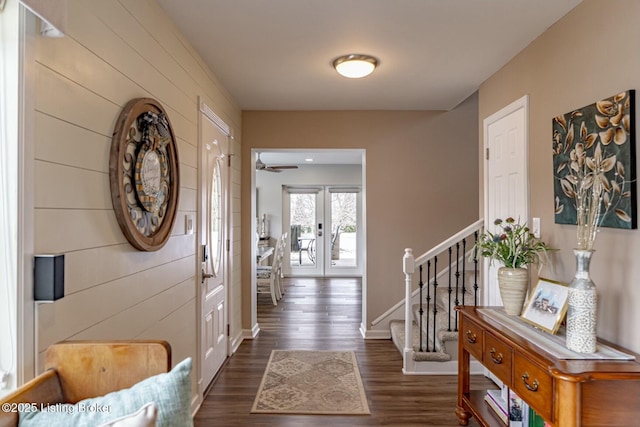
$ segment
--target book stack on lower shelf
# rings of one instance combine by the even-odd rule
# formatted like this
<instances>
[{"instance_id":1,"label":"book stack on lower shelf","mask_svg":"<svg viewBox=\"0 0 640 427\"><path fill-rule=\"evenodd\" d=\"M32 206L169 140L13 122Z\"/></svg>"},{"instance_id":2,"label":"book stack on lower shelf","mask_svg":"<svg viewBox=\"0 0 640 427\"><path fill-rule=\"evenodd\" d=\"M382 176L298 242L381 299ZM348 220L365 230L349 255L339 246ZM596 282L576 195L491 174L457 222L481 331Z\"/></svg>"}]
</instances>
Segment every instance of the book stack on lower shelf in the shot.
<instances>
[{"instance_id":1,"label":"book stack on lower shelf","mask_svg":"<svg viewBox=\"0 0 640 427\"><path fill-rule=\"evenodd\" d=\"M507 410L507 403L503 396L503 391L499 389L491 390L491 389L487 391L484 399L497 417L505 423L505 424L509 424L509 418Z\"/></svg>"},{"instance_id":2,"label":"book stack on lower shelf","mask_svg":"<svg viewBox=\"0 0 640 427\"><path fill-rule=\"evenodd\" d=\"M484 400L492 410L496 417L509 427L550 427L550 424L546 423L543 418L539 415L516 394L505 386L500 389L493 389L487 390Z\"/></svg>"}]
</instances>

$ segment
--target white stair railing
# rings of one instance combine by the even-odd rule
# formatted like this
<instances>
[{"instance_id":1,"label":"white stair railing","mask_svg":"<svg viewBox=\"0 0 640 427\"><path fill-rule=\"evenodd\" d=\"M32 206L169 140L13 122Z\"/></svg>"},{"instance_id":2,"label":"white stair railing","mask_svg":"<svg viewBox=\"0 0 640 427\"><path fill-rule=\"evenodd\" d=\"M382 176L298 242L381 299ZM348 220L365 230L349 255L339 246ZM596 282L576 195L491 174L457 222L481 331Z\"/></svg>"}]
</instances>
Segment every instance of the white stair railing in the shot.
<instances>
[{"instance_id":1,"label":"white stair railing","mask_svg":"<svg viewBox=\"0 0 640 427\"><path fill-rule=\"evenodd\" d=\"M440 254L448 250L451 253L452 246L459 246L459 242L466 242L466 239L473 235L476 240L478 233L482 228L484 223L484 219L479 219L459 232L434 247L416 258L413 254L413 249L406 247L403 259L403 271L405 275L405 339L403 355L403 372L408 373L408 366L413 365L413 354L414 352L412 339L413 335L413 329L412 296L414 289L413 276L416 271ZM477 262L476 260L474 278L474 305L477 300ZM427 289L432 285L435 294L438 284L436 279L434 283L427 283ZM450 280L447 291L452 293L452 285ZM459 278L460 272L456 269L456 282ZM462 257L463 261L467 255L463 249ZM463 281L463 298L466 291ZM455 304L459 302L457 294ZM434 326L436 320L434 312ZM434 277L439 273L434 272ZM425 285L421 281L420 286ZM447 309L451 310L452 306ZM447 316L451 315L447 312Z\"/></svg>"}]
</instances>

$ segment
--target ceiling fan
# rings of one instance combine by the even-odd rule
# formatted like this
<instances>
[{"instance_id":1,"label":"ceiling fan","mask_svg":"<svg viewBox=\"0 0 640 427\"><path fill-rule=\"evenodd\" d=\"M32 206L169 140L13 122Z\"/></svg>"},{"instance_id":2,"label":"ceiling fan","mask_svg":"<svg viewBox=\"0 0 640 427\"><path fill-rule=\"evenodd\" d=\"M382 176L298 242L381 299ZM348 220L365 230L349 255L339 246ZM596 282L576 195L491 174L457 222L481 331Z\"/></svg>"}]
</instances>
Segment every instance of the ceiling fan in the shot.
<instances>
[{"instance_id":1,"label":"ceiling fan","mask_svg":"<svg viewBox=\"0 0 640 427\"><path fill-rule=\"evenodd\" d=\"M290 169L296 169L299 167L296 165L287 165L269 166L264 163L260 158L260 153L258 153L256 163L256 170L260 170L279 173L283 170Z\"/></svg>"}]
</instances>

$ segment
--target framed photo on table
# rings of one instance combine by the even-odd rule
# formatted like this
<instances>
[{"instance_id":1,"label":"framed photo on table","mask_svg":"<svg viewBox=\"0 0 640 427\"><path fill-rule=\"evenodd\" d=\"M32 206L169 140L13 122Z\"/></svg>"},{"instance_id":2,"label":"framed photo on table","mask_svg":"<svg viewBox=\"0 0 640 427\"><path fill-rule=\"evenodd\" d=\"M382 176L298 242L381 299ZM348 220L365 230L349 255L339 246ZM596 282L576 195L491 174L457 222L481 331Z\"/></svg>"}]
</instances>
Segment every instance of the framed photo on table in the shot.
<instances>
[{"instance_id":1,"label":"framed photo on table","mask_svg":"<svg viewBox=\"0 0 640 427\"><path fill-rule=\"evenodd\" d=\"M544 278L540 278L537 283L524 307L521 318L528 323L551 334L555 334L558 330L561 323L566 313L568 304L568 293L569 289L566 283L558 282Z\"/></svg>"}]
</instances>

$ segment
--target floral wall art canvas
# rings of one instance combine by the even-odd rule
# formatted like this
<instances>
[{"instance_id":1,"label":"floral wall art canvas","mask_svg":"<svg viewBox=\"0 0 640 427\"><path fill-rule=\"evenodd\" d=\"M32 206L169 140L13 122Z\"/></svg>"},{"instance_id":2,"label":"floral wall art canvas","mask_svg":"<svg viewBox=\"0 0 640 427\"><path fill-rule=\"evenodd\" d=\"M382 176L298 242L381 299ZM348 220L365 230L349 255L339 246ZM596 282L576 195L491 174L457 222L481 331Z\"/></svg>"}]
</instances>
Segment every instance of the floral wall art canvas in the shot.
<instances>
[{"instance_id":1,"label":"floral wall art canvas","mask_svg":"<svg viewBox=\"0 0 640 427\"><path fill-rule=\"evenodd\" d=\"M637 227L637 209L635 135L635 115L634 90L629 90L595 103L553 118L553 149L555 222L559 224L577 224L577 215L578 197L587 188L589 192L595 192L599 195L601 219L597 222L603 227L633 229Z\"/></svg>"}]
</instances>

